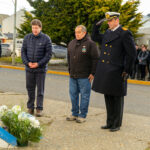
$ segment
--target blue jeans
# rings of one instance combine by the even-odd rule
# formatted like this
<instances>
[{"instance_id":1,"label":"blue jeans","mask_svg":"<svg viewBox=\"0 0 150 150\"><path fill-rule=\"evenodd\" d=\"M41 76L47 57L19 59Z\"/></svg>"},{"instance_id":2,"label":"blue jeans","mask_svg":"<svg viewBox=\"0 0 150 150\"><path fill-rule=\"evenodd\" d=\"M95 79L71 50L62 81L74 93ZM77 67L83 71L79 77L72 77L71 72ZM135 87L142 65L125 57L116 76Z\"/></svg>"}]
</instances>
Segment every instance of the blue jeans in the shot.
<instances>
[{"instance_id":1,"label":"blue jeans","mask_svg":"<svg viewBox=\"0 0 150 150\"><path fill-rule=\"evenodd\" d=\"M69 85L69 91L72 104L72 115L78 117L86 118L88 110L89 103L91 90L91 85L88 78L80 78L74 79L76 78L70 78ZM79 93L81 97L80 106L79 108L79 105ZM80 109L80 113L79 111Z\"/></svg>"}]
</instances>

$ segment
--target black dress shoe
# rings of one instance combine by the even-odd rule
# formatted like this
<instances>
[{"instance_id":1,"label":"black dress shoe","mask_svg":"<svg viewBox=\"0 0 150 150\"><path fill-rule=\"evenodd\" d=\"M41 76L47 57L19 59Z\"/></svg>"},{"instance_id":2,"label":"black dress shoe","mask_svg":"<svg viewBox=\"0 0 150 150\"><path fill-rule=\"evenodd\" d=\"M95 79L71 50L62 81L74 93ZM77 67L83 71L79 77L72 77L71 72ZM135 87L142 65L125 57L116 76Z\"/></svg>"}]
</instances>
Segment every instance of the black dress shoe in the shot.
<instances>
[{"instance_id":1,"label":"black dress shoe","mask_svg":"<svg viewBox=\"0 0 150 150\"><path fill-rule=\"evenodd\" d=\"M101 126L101 129L110 129L111 127L112 126L104 125L106 126Z\"/></svg>"},{"instance_id":2,"label":"black dress shoe","mask_svg":"<svg viewBox=\"0 0 150 150\"><path fill-rule=\"evenodd\" d=\"M120 130L120 127L115 127L117 128L110 128L110 131L113 132Z\"/></svg>"}]
</instances>

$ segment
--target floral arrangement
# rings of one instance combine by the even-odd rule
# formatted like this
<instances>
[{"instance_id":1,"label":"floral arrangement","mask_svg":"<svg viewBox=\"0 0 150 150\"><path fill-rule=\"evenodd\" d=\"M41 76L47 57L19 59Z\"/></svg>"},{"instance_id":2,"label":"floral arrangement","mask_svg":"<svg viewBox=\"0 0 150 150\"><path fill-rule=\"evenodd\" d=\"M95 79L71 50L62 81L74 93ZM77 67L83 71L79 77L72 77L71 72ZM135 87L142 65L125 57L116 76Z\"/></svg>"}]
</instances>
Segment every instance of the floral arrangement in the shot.
<instances>
[{"instance_id":1,"label":"floral arrangement","mask_svg":"<svg viewBox=\"0 0 150 150\"><path fill-rule=\"evenodd\" d=\"M0 106L0 119L3 124L3 128L4 126L8 131L11 134L17 138L18 147L19 146L27 146L29 141L34 142L39 142L41 138L42 134L42 128L40 126L40 122L33 116L27 113L22 111L20 106L18 105L13 106L11 109L8 109L8 107L4 105L2 106Z\"/></svg>"}]
</instances>

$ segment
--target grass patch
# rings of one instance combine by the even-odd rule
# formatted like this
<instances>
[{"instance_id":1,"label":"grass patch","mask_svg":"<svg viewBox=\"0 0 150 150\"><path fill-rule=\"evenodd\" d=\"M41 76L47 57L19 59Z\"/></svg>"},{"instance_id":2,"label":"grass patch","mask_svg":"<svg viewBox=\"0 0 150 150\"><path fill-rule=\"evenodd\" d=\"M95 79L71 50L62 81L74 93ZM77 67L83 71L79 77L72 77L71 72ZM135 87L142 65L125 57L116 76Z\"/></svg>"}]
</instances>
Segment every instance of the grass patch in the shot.
<instances>
[{"instance_id":1,"label":"grass patch","mask_svg":"<svg viewBox=\"0 0 150 150\"><path fill-rule=\"evenodd\" d=\"M21 57L16 57L15 60L16 63L20 63L23 64Z\"/></svg>"},{"instance_id":2,"label":"grass patch","mask_svg":"<svg viewBox=\"0 0 150 150\"><path fill-rule=\"evenodd\" d=\"M0 60L0 62L11 63L12 61L12 57L1 57ZM21 57L16 57L15 60L16 63L18 63L22 64L22 60Z\"/></svg>"},{"instance_id":3,"label":"grass patch","mask_svg":"<svg viewBox=\"0 0 150 150\"><path fill-rule=\"evenodd\" d=\"M10 57L1 57L0 60L0 62L7 62L11 63L12 62L12 58Z\"/></svg>"},{"instance_id":4,"label":"grass patch","mask_svg":"<svg viewBox=\"0 0 150 150\"><path fill-rule=\"evenodd\" d=\"M67 61L68 60L64 59L52 58L52 60L64 60L64 61L57 63L48 63L49 66L68 66ZM1 57L0 60L0 62L11 64L12 62L12 57ZM15 57L15 63L18 64L23 64L21 57Z\"/></svg>"}]
</instances>

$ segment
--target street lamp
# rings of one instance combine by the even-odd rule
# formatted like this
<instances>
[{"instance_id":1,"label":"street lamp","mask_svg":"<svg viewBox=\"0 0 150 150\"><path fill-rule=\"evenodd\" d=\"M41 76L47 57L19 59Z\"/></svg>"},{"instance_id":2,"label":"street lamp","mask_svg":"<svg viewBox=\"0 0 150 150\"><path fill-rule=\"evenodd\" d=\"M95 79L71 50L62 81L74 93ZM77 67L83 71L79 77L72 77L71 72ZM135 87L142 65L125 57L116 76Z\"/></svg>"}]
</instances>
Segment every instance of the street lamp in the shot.
<instances>
[{"instance_id":1,"label":"street lamp","mask_svg":"<svg viewBox=\"0 0 150 150\"><path fill-rule=\"evenodd\" d=\"M17 0L14 0L16 1L12 3L14 3L14 27L13 40L13 48L12 61L12 65L15 65L15 56L16 42L16 14L17 4Z\"/></svg>"}]
</instances>

